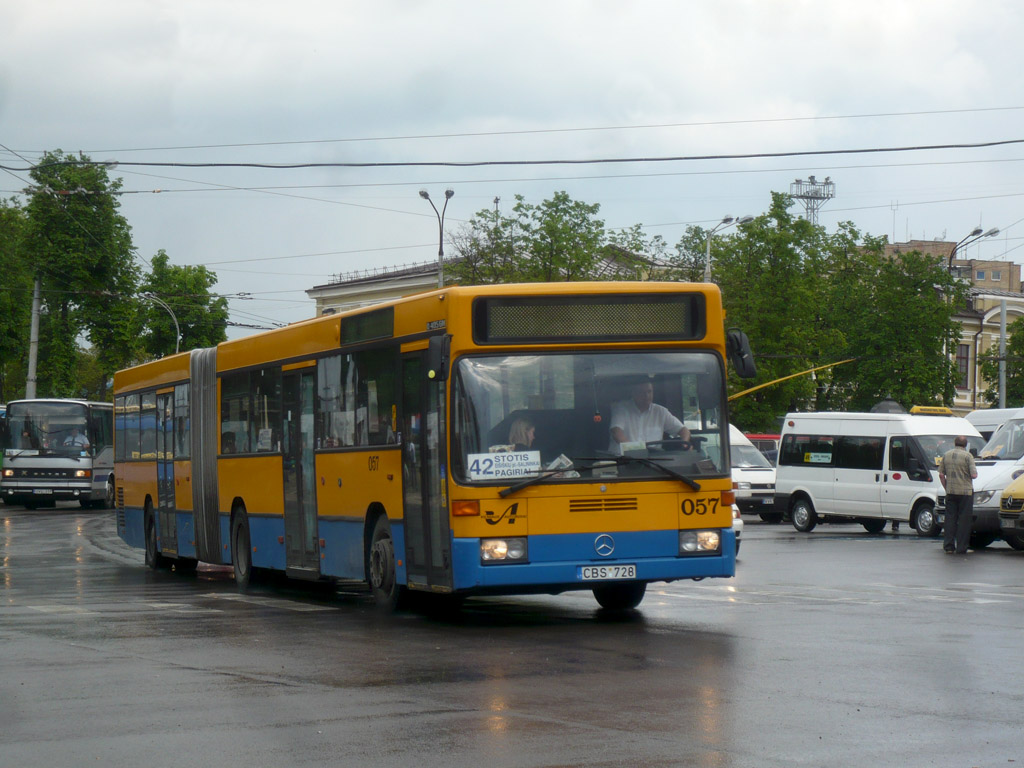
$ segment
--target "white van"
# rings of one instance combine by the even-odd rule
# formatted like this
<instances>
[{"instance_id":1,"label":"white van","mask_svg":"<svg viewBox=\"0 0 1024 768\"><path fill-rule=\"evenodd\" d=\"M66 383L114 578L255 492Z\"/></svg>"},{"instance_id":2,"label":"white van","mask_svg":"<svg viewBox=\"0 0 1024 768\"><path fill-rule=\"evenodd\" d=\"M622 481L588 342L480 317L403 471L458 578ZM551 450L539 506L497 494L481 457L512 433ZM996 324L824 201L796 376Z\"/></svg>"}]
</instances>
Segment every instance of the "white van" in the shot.
<instances>
[{"instance_id":1,"label":"white van","mask_svg":"<svg viewBox=\"0 0 1024 768\"><path fill-rule=\"evenodd\" d=\"M781 517L774 509L775 481L776 470L759 449L736 426L729 424L730 444L731 472L735 493L736 504L742 512L759 514L765 522L779 522Z\"/></svg>"},{"instance_id":2,"label":"white van","mask_svg":"<svg viewBox=\"0 0 1024 768\"><path fill-rule=\"evenodd\" d=\"M866 413L791 413L785 417L776 474L775 511L790 519L798 531L809 532L820 522L831 520L858 521L871 533L881 532L888 521L909 522L921 536L938 536L942 522L936 511L936 501L943 493L936 466L957 435L967 435L970 449L979 450L984 442L977 430L963 418L902 414Z\"/></svg>"},{"instance_id":3,"label":"white van","mask_svg":"<svg viewBox=\"0 0 1024 768\"><path fill-rule=\"evenodd\" d=\"M991 408L971 411L965 417L978 431L987 442L993 433L1005 422L1011 418L1018 417L1018 413L1024 413L1024 409L1016 408Z\"/></svg>"},{"instance_id":4,"label":"white van","mask_svg":"<svg viewBox=\"0 0 1024 768\"><path fill-rule=\"evenodd\" d=\"M980 450L976 462L978 477L973 481L974 493L971 546L977 549L986 546L1001 536L999 513L1000 497L1013 480L1024 474L1024 409L993 409L1007 413L1006 418ZM939 500L940 512L944 511L944 497Z\"/></svg>"}]
</instances>

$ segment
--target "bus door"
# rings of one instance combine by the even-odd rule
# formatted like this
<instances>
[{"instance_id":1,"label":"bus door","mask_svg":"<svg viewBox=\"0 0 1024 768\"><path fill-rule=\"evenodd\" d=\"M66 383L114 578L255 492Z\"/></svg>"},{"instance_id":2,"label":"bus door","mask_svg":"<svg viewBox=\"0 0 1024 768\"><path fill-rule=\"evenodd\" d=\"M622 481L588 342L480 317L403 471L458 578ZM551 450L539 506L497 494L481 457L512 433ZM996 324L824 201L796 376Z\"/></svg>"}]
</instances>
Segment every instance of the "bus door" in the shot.
<instances>
[{"instance_id":1,"label":"bus door","mask_svg":"<svg viewBox=\"0 0 1024 768\"><path fill-rule=\"evenodd\" d=\"M283 378L282 451L284 502L284 524L286 544L286 566L290 575L301 577L319 574L315 462L314 449L314 405L315 387L314 368L284 372Z\"/></svg>"},{"instance_id":2,"label":"bus door","mask_svg":"<svg viewBox=\"0 0 1024 768\"><path fill-rule=\"evenodd\" d=\"M408 584L444 589L452 587L451 538L447 504L444 383L426 378L426 351L404 355L402 364L403 392L402 440L403 444L403 483L405 554Z\"/></svg>"},{"instance_id":3,"label":"bus door","mask_svg":"<svg viewBox=\"0 0 1024 768\"><path fill-rule=\"evenodd\" d=\"M162 551L176 554L178 550L177 541L175 500L174 447L173 393L157 394L156 421L156 448L158 527Z\"/></svg>"}]
</instances>

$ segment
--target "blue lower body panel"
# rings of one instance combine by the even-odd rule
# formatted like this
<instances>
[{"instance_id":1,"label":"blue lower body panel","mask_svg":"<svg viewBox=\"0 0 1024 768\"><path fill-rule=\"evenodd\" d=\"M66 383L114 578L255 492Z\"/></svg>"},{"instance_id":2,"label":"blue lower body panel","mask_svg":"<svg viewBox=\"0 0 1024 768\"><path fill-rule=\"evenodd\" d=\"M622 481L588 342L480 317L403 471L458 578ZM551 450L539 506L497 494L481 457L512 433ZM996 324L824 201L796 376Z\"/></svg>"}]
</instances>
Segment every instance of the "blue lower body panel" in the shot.
<instances>
[{"instance_id":1,"label":"blue lower body panel","mask_svg":"<svg viewBox=\"0 0 1024 768\"><path fill-rule=\"evenodd\" d=\"M710 577L731 577L735 575L735 536L731 529L721 530L722 554L678 556L679 531L614 532L614 550L608 558L595 555L595 533L528 536L528 563L508 564L481 564L479 538L453 539L455 590L500 592L533 591L550 585L552 592L572 589L590 589L603 582L582 581L581 566L632 564L636 566L636 581L664 581Z\"/></svg>"}]
</instances>

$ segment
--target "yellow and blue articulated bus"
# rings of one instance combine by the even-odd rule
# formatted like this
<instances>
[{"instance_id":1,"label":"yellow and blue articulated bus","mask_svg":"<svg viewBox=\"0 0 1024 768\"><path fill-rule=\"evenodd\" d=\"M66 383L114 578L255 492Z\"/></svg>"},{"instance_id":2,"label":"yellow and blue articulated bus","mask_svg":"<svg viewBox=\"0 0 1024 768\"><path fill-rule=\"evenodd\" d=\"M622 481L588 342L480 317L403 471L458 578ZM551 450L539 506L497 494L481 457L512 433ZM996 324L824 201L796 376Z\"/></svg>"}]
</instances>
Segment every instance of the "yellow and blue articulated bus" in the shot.
<instances>
[{"instance_id":1,"label":"yellow and blue articulated bus","mask_svg":"<svg viewBox=\"0 0 1024 768\"><path fill-rule=\"evenodd\" d=\"M454 287L311 320L121 371L114 376L118 532L126 543L145 549L149 567L192 570L199 561L232 565L240 588L265 571L280 571L293 578L366 581L379 605L393 608L405 594L423 592L454 596L591 590L602 607L628 609L641 603L648 583L734 576L735 565L725 372L727 356L739 375L754 375L746 336L726 329L717 285L610 282Z\"/></svg>"}]
</instances>

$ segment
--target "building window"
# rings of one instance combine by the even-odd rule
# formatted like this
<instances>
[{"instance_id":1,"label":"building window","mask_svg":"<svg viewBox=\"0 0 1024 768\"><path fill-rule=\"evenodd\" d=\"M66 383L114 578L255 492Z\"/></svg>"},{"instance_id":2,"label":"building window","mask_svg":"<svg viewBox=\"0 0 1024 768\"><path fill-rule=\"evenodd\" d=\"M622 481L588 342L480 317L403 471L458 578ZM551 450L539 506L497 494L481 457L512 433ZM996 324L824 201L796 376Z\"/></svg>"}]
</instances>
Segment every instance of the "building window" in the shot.
<instances>
[{"instance_id":1,"label":"building window","mask_svg":"<svg viewBox=\"0 0 1024 768\"><path fill-rule=\"evenodd\" d=\"M993 281L997 281L1001 280L1001 271L997 271L993 270L990 274L990 279Z\"/></svg>"},{"instance_id":2,"label":"building window","mask_svg":"<svg viewBox=\"0 0 1024 768\"><path fill-rule=\"evenodd\" d=\"M980 281L986 279L985 272L984 270L978 270L976 273L976 279Z\"/></svg>"},{"instance_id":3,"label":"building window","mask_svg":"<svg viewBox=\"0 0 1024 768\"><path fill-rule=\"evenodd\" d=\"M958 388L963 389L968 389L969 385L969 368L970 348L970 344L959 344L957 348L956 359L956 363L959 376Z\"/></svg>"}]
</instances>

